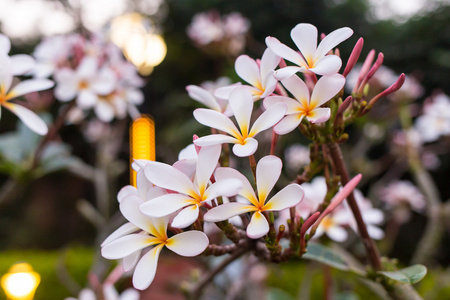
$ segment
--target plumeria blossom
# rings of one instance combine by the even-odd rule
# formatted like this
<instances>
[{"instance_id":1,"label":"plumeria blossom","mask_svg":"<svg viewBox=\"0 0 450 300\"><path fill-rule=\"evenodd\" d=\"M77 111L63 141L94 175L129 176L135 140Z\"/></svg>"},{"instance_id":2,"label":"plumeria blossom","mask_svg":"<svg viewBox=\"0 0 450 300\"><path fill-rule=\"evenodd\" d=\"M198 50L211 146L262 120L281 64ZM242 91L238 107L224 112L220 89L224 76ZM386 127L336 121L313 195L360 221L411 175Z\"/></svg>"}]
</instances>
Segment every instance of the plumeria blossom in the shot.
<instances>
[{"instance_id":1,"label":"plumeria blossom","mask_svg":"<svg viewBox=\"0 0 450 300\"><path fill-rule=\"evenodd\" d=\"M446 136L450 135L450 97L444 94L439 94L430 102L426 102L424 106L424 114L420 116L416 119L415 126L421 137L424 142L433 142L437 140L442 136Z\"/></svg>"},{"instance_id":2,"label":"plumeria blossom","mask_svg":"<svg viewBox=\"0 0 450 300\"><path fill-rule=\"evenodd\" d=\"M249 237L255 239L262 237L269 231L269 224L262 212L275 211L280 211L296 205L302 201L304 194L302 188L297 184L290 184L284 188L268 200L268 196L281 174L282 164L281 160L277 156L270 155L262 158L258 163L256 169L256 180L257 196L250 183L244 175L231 168L218 168L215 174L217 180L222 180L234 178L240 180L243 184L243 188L238 194L250 203L245 203L235 202L223 204L208 211L204 216L204 220L210 222L218 222L230 219L232 217L249 212L254 212L246 231Z\"/></svg>"},{"instance_id":3,"label":"plumeria blossom","mask_svg":"<svg viewBox=\"0 0 450 300\"><path fill-rule=\"evenodd\" d=\"M243 157L250 156L257 150L258 142L254 137L260 132L272 127L282 119L286 112L286 106L283 102L275 104L262 113L250 128L250 121L253 109L253 100L252 95L248 89L244 87L235 87L231 93L229 101L230 105L239 127L239 130L232 121L224 115L213 110L207 109L195 109L194 116L197 121L203 125L215 128L228 134L214 134L200 138L194 141L194 144L201 147L226 143L234 143L233 152L236 156Z\"/></svg>"},{"instance_id":4,"label":"plumeria blossom","mask_svg":"<svg viewBox=\"0 0 450 300\"><path fill-rule=\"evenodd\" d=\"M264 106L268 109L279 103L285 103L287 106L286 116L274 127L274 131L279 134L285 134L291 132L300 124L304 117L312 123L319 123L324 122L330 118L330 108L326 107L319 107L328 101L338 93L343 87L345 83L345 78L339 74L334 75L324 76L319 79L314 87L311 95L305 82L295 75L294 75L283 80L282 83L295 99L282 96L270 96L264 100Z\"/></svg>"},{"instance_id":5,"label":"plumeria blossom","mask_svg":"<svg viewBox=\"0 0 450 300\"><path fill-rule=\"evenodd\" d=\"M214 184L209 184L211 176L216 168L221 151L221 145L216 145L208 147L202 147L199 152L196 164L195 176L192 178L173 166L157 162L149 162L145 167L145 174L148 180L160 187L175 192L163 195L141 205L141 211L145 214L152 217L163 217L182 209L172 221L172 226L178 228L183 228L193 224L198 217L200 207L208 201L220 196L230 197L236 195L242 187L242 183L236 179L217 180Z\"/></svg>"},{"instance_id":6,"label":"plumeria blossom","mask_svg":"<svg viewBox=\"0 0 450 300\"><path fill-rule=\"evenodd\" d=\"M0 33L0 53L6 56L8 56L12 63L11 66L12 70L11 71L14 76L23 75L29 72L35 65L35 61L31 56L24 54L18 54L10 56L9 55L11 48L11 43L8 37Z\"/></svg>"},{"instance_id":7,"label":"plumeria blossom","mask_svg":"<svg viewBox=\"0 0 450 300\"><path fill-rule=\"evenodd\" d=\"M290 66L280 69L275 72L275 77L280 80L284 79L298 72L304 72L309 71L321 75L330 75L338 72L342 64L341 59L335 55L327 55L327 53L339 44L350 37L354 32L348 27L341 28L334 31L329 34L317 45L318 31L316 27L310 24L302 23L295 26L291 31L291 37L294 42L300 51L300 54L283 44L277 39L273 37L266 37L266 45L277 55L297 65L298 66Z\"/></svg>"},{"instance_id":8,"label":"plumeria blossom","mask_svg":"<svg viewBox=\"0 0 450 300\"><path fill-rule=\"evenodd\" d=\"M188 85L186 89L190 97L195 100L209 108L216 111L224 114L227 116L231 116L232 112L229 106L229 101L225 100L215 97L213 93L199 86L193 85Z\"/></svg>"},{"instance_id":9,"label":"plumeria blossom","mask_svg":"<svg viewBox=\"0 0 450 300\"><path fill-rule=\"evenodd\" d=\"M148 252L141 257L136 265L133 276L133 286L137 289L142 290L147 288L152 282L155 276L159 256L162 248L166 247L172 251L180 255L189 257L199 255L205 250L209 243L207 236L202 232L198 231L190 231L177 234L169 238L167 234L167 228L170 217L156 218L152 218L145 215L139 210L139 206L144 203L140 198L134 195L129 195L120 202L120 211L128 221L138 227L141 231L137 233L133 233L122 236L102 246L102 256L108 259L121 259L126 257L130 257L134 253L138 253L145 248L152 247Z\"/></svg>"},{"instance_id":10,"label":"plumeria blossom","mask_svg":"<svg viewBox=\"0 0 450 300\"><path fill-rule=\"evenodd\" d=\"M26 126L38 134L43 135L47 134L48 128L44 121L32 111L20 105L9 102L10 100L24 95L33 92L45 90L50 88L54 85L53 81L46 79L33 79L25 80L12 87L13 77L15 71L13 64L20 64L18 60L14 61L9 58L6 54L0 53L0 104L18 116ZM25 62L24 69L26 66L27 62ZM16 73L18 69L16 65Z\"/></svg>"},{"instance_id":11,"label":"plumeria blossom","mask_svg":"<svg viewBox=\"0 0 450 300\"><path fill-rule=\"evenodd\" d=\"M252 93L254 100L258 100L266 97L272 94L276 87L278 81L273 75L275 67L279 64L281 58L273 53L268 47L264 53L259 63L253 59L246 55L242 55L237 58L235 62L235 69L237 74L245 81L250 84L250 86L246 86ZM228 99L231 92L235 86L231 86L227 87L221 88L216 91L215 95L221 98Z\"/></svg>"}]
</instances>

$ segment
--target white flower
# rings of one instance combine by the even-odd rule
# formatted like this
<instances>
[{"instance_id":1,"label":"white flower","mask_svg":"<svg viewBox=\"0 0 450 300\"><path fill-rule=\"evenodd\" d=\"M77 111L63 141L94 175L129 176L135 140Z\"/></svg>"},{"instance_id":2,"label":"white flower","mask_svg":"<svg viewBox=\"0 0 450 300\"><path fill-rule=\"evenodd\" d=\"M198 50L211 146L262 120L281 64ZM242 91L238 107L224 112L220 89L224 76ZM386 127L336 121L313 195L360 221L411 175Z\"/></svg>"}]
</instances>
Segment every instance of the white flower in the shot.
<instances>
[{"instance_id":1,"label":"white flower","mask_svg":"<svg viewBox=\"0 0 450 300\"><path fill-rule=\"evenodd\" d=\"M118 293L112 284L105 284L103 287L103 299L110 300L139 300L140 296L139 292L131 288L127 289L120 294ZM77 298L69 297L63 300L96 300L97 298L94 291L86 288L81 290Z\"/></svg>"},{"instance_id":2,"label":"white flower","mask_svg":"<svg viewBox=\"0 0 450 300\"><path fill-rule=\"evenodd\" d=\"M324 76L319 79L314 87L311 96L307 86L300 78L294 75L283 80L282 83L290 93L294 96L295 100L291 98L282 96L270 96L264 100L264 107L269 108L279 103L285 103L287 106L286 116L274 127L274 131L279 134L285 134L290 132L296 128L301 122L304 117L309 121L313 123L319 123L327 121L330 116L330 108L326 107L319 107L328 101L333 97L341 90L345 83L345 78L339 74Z\"/></svg>"},{"instance_id":3,"label":"white flower","mask_svg":"<svg viewBox=\"0 0 450 300\"><path fill-rule=\"evenodd\" d=\"M300 54L283 44L277 39L273 37L266 37L266 45L276 54L281 57L296 64L298 66L291 66L280 69L276 72L275 77L281 80L286 78L300 71L301 72L311 71L319 75L330 75L338 72L342 64L341 59L335 55L327 55L327 53L339 44L350 37L354 32L348 27L341 28L334 31L327 35L317 47L318 32L316 27L310 24L302 23L294 27L291 32L291 37L294 42L300 51Z\"/></svg>"},{"instance_id":4,"label":"white flower","mask_svg":"<svg viewBox=\"0 0 450 300\"><path fill-rule=\"evenodd\" d=\"M48 128L44 121L32 111L22 106L9 102L12 99L19 97L28 93L45 90L50 88L54 85L53 81L46 79L33 79L25 80L17 84L13 88L12 85L14 72L18 73L18 70L27 68L27 61L22 66L20 60L11 60L6 54L0 53L0 104L18 116L25 125L38 134L43 135L47 134ZM16 63L16 67L12 66ZM0 117L1 115L1 109L0 111Z\"/></svg>"},{"instance_id":5,"label":"white flower","mask_svg":"<svg viewBox=\"0 0 450 300\"><path fill-rule=\"evenodd\" d=\"M207 107L211 109L224 114L227 116L231 116L232 112L229 105L229 101L221 99L217 97L210 91L201 87L194 85L188 85L186 89L190 97L195 100Z\"/></svg>"},{"instance_id":6,"label":"white flower","mask_svg":"<svg viewBox=\"0 0 450 300\"><path fill-rule=\"evenodd\" d=\"M214 184L209 184L211 176L216 168L221 151L221 146L217 145L208 147L202 147L199 152L196 164L195 176L192 178L185 173L172 166L157 162L149 162L145 167L145 174L148 179L157 186L176 192L163 195L141 205L141 211L145 214L152 217L163 217L182 209L173 220L172 226L178 228L183 228L188 226L195 222L198 217L200 208L205 202L220 196L230 197L236 195L242 185L239 180L234 179L222 180L217 180Z\"/></svg>"},{"instance_id":7,"label":"white flower","mask_svg":"<svg viewBox=\"0 0 450 300\"><path fill-rule=\"evenodd\" d=\"M285 150L284 155L286 161L285 166L292 171L296 172L300 170L300 168L305 166L309 164L310 162L310 151L308 147L304 146L301 144L294 144L292 145L291 145Z\"/></svg>"},{"instance_id":8,"label":"white flower","mask_svg":"<svg viewBox=\"0 0 450 300\"><path fill-rule=\"evenodd\" d=\"M267 129L279 122L286 112L286 105L282 103L275 104L258 117L250 129L250 120L253 109L253 101L252 96L249 90L243 87L236 87L232 92L229 100L231 108L239 126L239 130L229 118L222 114L210 109L195 109L194 116L199 123L222 131L228 134L215 134L199 138L193 142L198 146L207 146L228 143L233 143L233 153L240 157L250 156L257 150L258 144L257 140L254 138L258 133Z\"/></svg>"},{"instance_id":9,"label":"white flower","mask_svg":"<svg viewBox=\"0 0 450 300\"><path fill-rule=\"evenodd\" d=\"M71 55L72 49L72 40L69 36L54 36L45 38L41 43L37 45L34 51L33 55L36 59L36 65L33 69L32 72L35 77L41 78L48 77L54 74L57 69L61 68L64 63L68 63L69 56Z\"/></svg>"},{"instance_id":10,"label":"white flower","mask_svg":"<svg viewBox=\"0 0 450 300\"><path fill-rule=\"evenodd\" d=\"M193 18L192 22L187 29L188 36L195 42L201 45L205 45L215 41L219 41L224 37L224 33L220 17L221 16L214 12L206 12L202 13L196 14Z\"/></svg>"},{"instance_id":11,"label":"white flower","mask_svg":"<svg viewBox=\"0 0 450 300\"><path fill-rule=\"evenodd\" d=\"M426 204L425 198L424 197L420 190L409 181L406 180L390 182L387 186L380 190L380 199L382 200L391 207L397 207L406 204L410 206L413 210L419 212L424 211Z\"/></svg>"},{"instance_id":12,"label":"white flower","mask_svg":"<svg viewBox=\"0 0 450 300\"><path fill-rule=\"evenodd\" d=\"M11 49L11 43L8 37L0 33L0 54L7 56L11 62L11 72L13 76L23 75L29 72L35 65L35 61L31 56L24 54L19 54L10 56L8 55Z\"/></svg>"},{"instance_id":13,"label":"white flower","mask_svg":"<svg viewBox=\"0 0 450 300\"><path fill-rule=\"evenodd\" d=\"M419 133L421 137L424 142L431 142L436 141L439 137L444 136L450 135L450 99L446 94L441 94L436 96L431 103L426 103L424 107L424 114L416 119L415 127Z\"/></svg>"},{"instance_id":14,"label":"white flower","mask_svg":"<svg viewBox=\"0 0 450 300\"><path fill-rule=\"evenodd\" d=\"M245 176L231 168L218 168L215 174L216 179L220 180L233 179L237 179L242 182L243 186L242 190L237 194L245 199L250 203L242 203L238 202L226 203L209 210L204 216L204 220L210 222L217 222L227 220L238 215L249 212L253 212L251 220L247 228L247 235L251 238L256 239L265 235L269 230L269 224L262 212L273 211L280 211L298 204L303 198L304 193L301 187L297 184L290 184L284 188L267 201L268 196L278 179L281 173L282 163L278 157L271 155L263 157L258 163L256 170L256 189L258 194L257 197L251 185Z\"/></svg>"}]
</instances>

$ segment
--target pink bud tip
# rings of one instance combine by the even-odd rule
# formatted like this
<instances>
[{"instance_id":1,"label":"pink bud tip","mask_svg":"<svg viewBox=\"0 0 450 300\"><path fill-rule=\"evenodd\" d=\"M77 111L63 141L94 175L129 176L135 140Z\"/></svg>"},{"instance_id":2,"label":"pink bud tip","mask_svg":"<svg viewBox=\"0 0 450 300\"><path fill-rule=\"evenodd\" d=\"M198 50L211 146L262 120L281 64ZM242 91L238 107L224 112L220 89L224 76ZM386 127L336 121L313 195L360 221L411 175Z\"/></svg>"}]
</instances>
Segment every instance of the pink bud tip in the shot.
<instances>
[{"instance_id":1,"label":"pink bud tip","mask_svg":"<svg viewBox=\"0 0 450 300\"><path fill-rule=\"evenodd\" d=\"M353 68L357 62L360 56L363 46L364 42L363 38L360 38L355 45L351 53L344 71L343 75L345 78L348 74Z\"/></svg>"}]
</instances>

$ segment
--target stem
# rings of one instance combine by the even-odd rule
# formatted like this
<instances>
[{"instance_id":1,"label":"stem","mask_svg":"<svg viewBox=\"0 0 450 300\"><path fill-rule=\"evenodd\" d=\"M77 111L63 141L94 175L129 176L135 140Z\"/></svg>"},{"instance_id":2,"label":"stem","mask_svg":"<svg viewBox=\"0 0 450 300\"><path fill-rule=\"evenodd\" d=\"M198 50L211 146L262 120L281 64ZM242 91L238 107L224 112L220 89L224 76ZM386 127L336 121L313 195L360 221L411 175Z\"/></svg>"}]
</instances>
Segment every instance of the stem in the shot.
<instances>
[{"instance_id":1,"label":"stem","mask_svg":"<svg viewBox=\"0 0 450 300\"><path fill-rule=\"evenodd\" d=\"M351 209L357 223L359 233L366 250L369 260L371 265L375 271L381 270L381 260L379 251L375 244L368 234L367 228L364 222L359 208L353 193L352 191L347 198L347 201ZM337 174L341 176L341 184L346 185L349 181L349 175L344 162L342 152L339 145L331 142L327 144L331 158L335 165Z\"/></svg>"},{"instance_id":2,"label":"stem","mask_svg":"<svg viewBox=\"0 0 450 300\"><path fill-rule=\"evenodd\" d=\"M256 183L256 164L257 166L256 161L254 155L250 155L249 157L249 161L250 165L255 181Z\"/></svg>"}]
</instances>

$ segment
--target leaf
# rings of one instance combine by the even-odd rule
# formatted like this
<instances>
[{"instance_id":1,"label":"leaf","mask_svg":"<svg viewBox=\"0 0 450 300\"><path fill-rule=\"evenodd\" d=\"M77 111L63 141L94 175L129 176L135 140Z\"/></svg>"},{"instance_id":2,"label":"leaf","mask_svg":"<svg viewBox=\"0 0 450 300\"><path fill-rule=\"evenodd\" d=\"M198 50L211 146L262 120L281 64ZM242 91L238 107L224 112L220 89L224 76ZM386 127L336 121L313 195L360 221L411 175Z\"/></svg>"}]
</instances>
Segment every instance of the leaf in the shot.
<instances>
[{"instance_id":1,"label":"leaf","mask_svg":"<svg viewBox=\"0 0 450 300\"><path fill-rule=\"evenodd\" d=\"M280 289L276 288L270 288L267 293L266 300L294 300L296 299L284 291Z\"/></svg>"},{"instance_id":2,"label":"leaf","mask_svg":"<svg viewBox=\"0 0 450 300\"><path fill-rule=\"evenodd\" d=\"M412 266L395 271L381 271L377 272L385 276L394 280L406 283L413 284L418 282L422 279L424 278L427 273L427 269L425 266L418 264Z\"/></svg>"},{"instance_id":3,"label":"leaf","mask_svg":"<svg viewBox=\"0 0 450 300\"><path fill-rule=\"evenodd\" d=\"M344 254L340 251L335 250L321 245L316 243L309 243L307 248L307 252L302 257L306 259L313 260L330 266L336 268L340 270L351 272L364 276L366 273L363 269L359 267L354 263L354 259L350 257L350 254Z\"/></svg>"}]
</instances>

